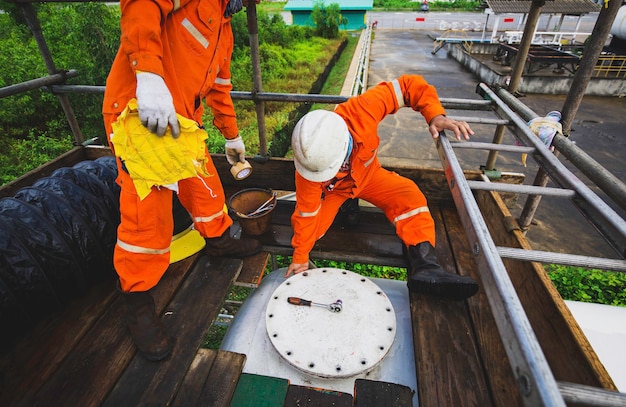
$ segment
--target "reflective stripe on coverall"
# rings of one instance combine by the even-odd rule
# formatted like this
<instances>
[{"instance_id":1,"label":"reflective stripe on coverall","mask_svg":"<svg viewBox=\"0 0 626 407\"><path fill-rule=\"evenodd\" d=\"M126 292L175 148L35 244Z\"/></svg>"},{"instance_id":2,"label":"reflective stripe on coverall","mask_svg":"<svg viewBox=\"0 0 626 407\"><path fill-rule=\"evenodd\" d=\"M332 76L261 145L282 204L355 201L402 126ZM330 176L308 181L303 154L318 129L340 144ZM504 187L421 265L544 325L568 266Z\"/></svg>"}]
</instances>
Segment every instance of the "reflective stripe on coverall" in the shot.
<instances>
[{"instance_id":1,"label":"reflective stripe on coverall","mask_svg":"<svg viewBox=\"0 0 626 407\"><path fill-rule=\"evenodd\" d=\"M121 24L122 30L121 45L107 80L103 109L106 134L112 134L112 124L136 93L135 71L151 72L161 75L172 95L176 112L202 125L203 99L212 107L214 122L226 139L236 138L239 132L231 99L230 63L233 41L230 19L224 17L227 0L121 0L120 5L122 12ZM172 190L154 187L147 197L140 201L131 178L118 161L118 183L121 188L120 204L121 222L118 231L118 243L115 248L114 265L123 291L146 291L156 285L169 265L169 248L173 233ZM210 177L194 177L179 181L179 201L191 214L195 227L203 237L219 237L230 227L232 221L223 211L225 197L222 184L207 150L208 161L206 167Z\"/></svg>"},{"instance_id":2,"label":"reflective stripe on coverall","mask_svg":"<svg viewBox=\"0 0 626 407\"><path fill-rule=\"evenodd\" d=\"M427 206L426 198L413 181L382 168L376 155L380 141L377 131L379 123L389 114L395 114L399 108L407 106L421 113L429 124L435 116L445 114L435 89L419 75L404 75L391 82L383 82L362 94L336 106L335 112L343 117L353 138L353 148L350 158L351 167L349 176L341 181L330 191L322 183L308 181L296 172L296 206L291 219L294 232L292 243L294 250L292 262L302 264L308 262L308 256L316 241L324 235L331 225L341 205L349 198L361 198L380 208L395 226L397 234L406 245L413 245L426 241L435 246L435 231L434 222Z\"/></svg>"}]
</instances>

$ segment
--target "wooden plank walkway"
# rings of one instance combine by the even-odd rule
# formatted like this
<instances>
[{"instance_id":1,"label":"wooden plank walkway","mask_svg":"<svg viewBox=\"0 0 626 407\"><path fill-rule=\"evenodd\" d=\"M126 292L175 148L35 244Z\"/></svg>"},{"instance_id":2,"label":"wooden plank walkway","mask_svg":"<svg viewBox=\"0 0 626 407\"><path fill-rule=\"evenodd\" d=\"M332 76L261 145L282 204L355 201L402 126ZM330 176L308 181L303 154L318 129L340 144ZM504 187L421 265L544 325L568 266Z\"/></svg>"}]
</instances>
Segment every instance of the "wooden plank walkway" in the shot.
<instances>
[{"instance_id":1,"label":"wooden plank walkway","mask_svg":"<svg viewBox=\"0 0 626 407\"><path fill-rule=\"evenodd\" d=\"M522 405L522 401L488 302L483 290L467 301L451 302L410 294L410 302L418 389L408 389L395 384L368 380L356 383L354 395L298 386L273 378L242 376L246 355L200 348L207 331L217 315L232 285L257 287L272 253L290 255L292 201L279 201L273 213L271 230L259 237L266 251L243 261L231 259L210 259L200 253L173 264L153 292L158 312L176 341L173 355L161 363L148 362L137 354L123 321L122 300L116 291L113 278L93 287L84 297L74 300L62 310L38 324L16 344L0 350L0 406L17 406L60 405L100 406L175 405L245 406L280 405L311 405L408 406L415 390L421 406L455 405L508 406ZM538 264L507 260L507 268L557 380L610 389L615 387L573 318ZM382 213L374 208L362 208L360 224L349 228L337 221L313 249L312 258L405 267L401 242ZM447 201L442 172L410 170L401 168L396 170L414 180L435 196L430 205L437 229L437 252L444 269L481 279L457 212ZM497 245L528 248L520 231L510 227L515 224L502 201L494 198L494 193L479 191L477 196ZM225 183L226 188L267 187L278 179L277 189L288 190L294 181L284 173L293 170L293 163L285 159L266 164L268 169L255 185ZM267 400L258 397L265 392L270 395ZM9 193L24 184L15 183Z\"/></svg>"},{"instance_id":2,"label":"wooden plank walkway","mask_svg":"<svg viewBox=\"0 0 626 407\"><path fill-rule=\"evenodd\" d=\"M157 311L177 341L172 355L165 361L158 363L148 362L137 353L126 330L122 309L122 299L118 296L113 280L91 289L88 295L69 305L63 312L40 325L12 351L2 355L0 362L3 373L0 396L0 405L50 405L50 399L58 405L79 405L83 406L156 404L164 405L175 400L185 376L192 378L194 370L203 369L197 365L204 360L197 352L209 326L217 315L226 294L241 270L241 260L213 259L197 254L191 257L171 265L161 281L153 290ZM230 385L232 393L246 356L219 352L209 359L209 367L219 363L220 368L213 373L225 381L229 374L236 379Z\"/></svg>"}]
</instances>

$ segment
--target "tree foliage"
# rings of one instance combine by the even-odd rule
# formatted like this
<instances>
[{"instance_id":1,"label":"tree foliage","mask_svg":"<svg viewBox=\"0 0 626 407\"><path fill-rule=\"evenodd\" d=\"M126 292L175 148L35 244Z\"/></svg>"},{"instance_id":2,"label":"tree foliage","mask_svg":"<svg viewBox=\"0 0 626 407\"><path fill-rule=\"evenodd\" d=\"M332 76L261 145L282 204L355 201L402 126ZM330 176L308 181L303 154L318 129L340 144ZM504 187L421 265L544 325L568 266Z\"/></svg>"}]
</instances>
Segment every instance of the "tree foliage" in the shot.
<instances>
[{"instance_id":1,"label":"tree foliage","mask_svg":"<svg viewBox=\"0 0 626 407\"><path fill-rule=\"evenodd\" d=\"M347 24L347 19L342 16L340 6L336 3L331 3L327 7L323 1L317 1L314 5L311 16L315 25L315 34L321 37L330 39L339 37L339 26Z\"/></svg>"},{"instance_id":2,"label":"tree foliage","mask_svg":"<svg viewBox=\"0 0 626 407\"><path fill-rule=\"evenodd\" d=\"M43 34L58 71L77 70L79 77L67 80L69 84L104 85L119 42L119 9L99 3L86 3L68 4L47 3L38 5L37 12ZM2 115L2 137L18 140L32 136L63 137L71 133L63 111L56 97L49 92L35 91L0 99L0 111ZM0 7L11 11L0 15L0 24L3 28L0 33L0 87L47 76L48 72L35 41L15 6L2 2ZM69 95L71 105L81 107L74 110L85 138L103 137L104 129L101 112L102 95Z\"/></svg>"},{"instance_id":3,"label":"tree foliage","mask_svg":"<svg viewBox=\"0 0 626 407\"><path fill-rule=\"evenodd\" d=\"M62 70L76 69L79 76L68 80L68 84L85 85L104 85L119 45L119 6L99 3L34 3L41 25L43 34L57 69ZM56 96L47 91L35 90L0 99L0 163L1 183L6 183L69 149L72 144L71 132ZM342 39L329 40L315 36L314 27L287 26L279 12L271 14L259 9L257 14L258 32L264 90L292 93L308 93L311 86L337 49ZM0 0L0 9L6 12L0 15L0 88L49 75L32 34L26 24L18 5ZM232 23L235 40L231 69L234 90L249 91L253 89L253 76L246 13L241 11L234 16ZM85 139L97 137L105 144L104 126L101 113L102 95L68 95ZM258 134L254 104L250 102L235 102L241 134L251 155L258 151ZM294 104L267 103L265 119L270 145L272 141L271 133L287 126ZM208 125L210 152L224 153L224 139L213 126ZM211 110L207 109L204 123L212 123Z\"/></svg>"}]
</instances>

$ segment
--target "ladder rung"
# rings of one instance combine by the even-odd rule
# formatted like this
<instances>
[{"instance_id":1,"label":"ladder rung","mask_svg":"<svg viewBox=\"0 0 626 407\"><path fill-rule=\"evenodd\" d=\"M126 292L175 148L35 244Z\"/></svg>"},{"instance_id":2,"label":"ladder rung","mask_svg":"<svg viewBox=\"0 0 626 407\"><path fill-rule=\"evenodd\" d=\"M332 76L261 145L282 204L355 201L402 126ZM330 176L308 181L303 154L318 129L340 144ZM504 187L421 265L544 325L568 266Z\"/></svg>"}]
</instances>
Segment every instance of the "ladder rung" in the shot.
<instances>
[{"instance_id":1,"label":"ladder rung","mask_svg":"<svg viewBox=\"0 0 626 407\"><path fill-rule=\"evenodd\" d=\"M527 194L530 195L535 195L550 196L568 198L572 198L576 195L575 191L568 189L544 187L527 185L500 183L493 182L489 183L479 181L467 180L469 187L474 190L484 190L502 192Z\"/></svg>"},{"instance_id":2,"label":"ladder rung","mask_svg":"<svg viewBox=\"0 0 626 407\"><path fill-rule=\"evenodd\" d=\"M509 125L510 121L506 119L483 118L479 117L471 116L466 117L458 116L449 116L458 121L465 121L469 123L485 124L492 125Z\"/></svg>"},{"instance_id":3,"label":"ladder rung","mask_svg":"<svg viewBox=\"0 0 626 407\"><path fill-rule=\"evenodd\" d=\"M519 146L503 144L488 143L478 142L460 142L450 144L456 149L473 149L488 150L506 152L511 152L531 154L535 151L534 147Z\"/></svg>"},{"instance_id":4,"label":"ladder rung","mask_svg":"<svg viewBox=\"0 0 626 407\"><path fill-rule=\"evenodd\" d=\"M440 101L446 110L473 110L492 111L491 105L493 105L492 101L488 100L484 100L452 98L440 98Z\"/></svg>"},{"instance_id":5,"label":"ladder rung","mask_svg":"<svg viewBox=\"0 0 626 407\"><path fill-rule=\"evenodd\" d=\"M584 385L558 381L557 383L560 391L565 401L569 403L574 403L591 406L606 407L622 407L626 405L626 393L622 393Z\"/></svg>"},{"instance_id":6,"label":"ladder rung","mask_svg":"<svg viewBox=\"0 0 626 407\"><path fill-rule=\"evenodd\" d=\"M512 259L527 261L532 261L550 264L556 264L589 268L626 272L626 261L618 259L610 259L569 254L532 250L504 247L497 247L498 254L502 257Z\"/></svg>"}]
</instances>

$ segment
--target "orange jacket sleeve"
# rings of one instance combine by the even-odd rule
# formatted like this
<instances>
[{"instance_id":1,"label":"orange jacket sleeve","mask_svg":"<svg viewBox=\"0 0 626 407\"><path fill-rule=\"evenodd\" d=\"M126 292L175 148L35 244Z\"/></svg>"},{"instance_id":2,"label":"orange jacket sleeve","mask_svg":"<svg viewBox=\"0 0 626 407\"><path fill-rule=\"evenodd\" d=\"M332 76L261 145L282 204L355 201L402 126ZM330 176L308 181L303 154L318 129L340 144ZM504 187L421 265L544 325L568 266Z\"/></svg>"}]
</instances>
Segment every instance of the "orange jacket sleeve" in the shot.
<instances>
[{"instance_id":1,"label":"orange jacket sleeve","mask_svg":"<svg viewBox=\"0 0 626 407\"><path fill-rule=\"evenodd\" d=\"M237 124L236 115L231 95L232 85L230 67L234 42L230 20L230 17L224 21L222 28L222 33L220 39L220 45L216 56L220 61L219 71L215 81L208 93L206 99L207 106L211 108L214 117L213 122L214 125L226 139L233 139L239 135L239 130Z\"/></svg>"},{"instance_id":2,"label":"orange jacket sleeve","mask_svg":"<svg viewBox=\"0 0 626 407\"><path fill-rule=\"evenodd\" d=\"M418 75L402 75L398 80L404 99L404 104L421 113L429 125L434 116L445 115L445 111L439 100L435 87L427 83L424 78Z\"/></svg>"},{"instance_id":3,"label":"orange jacket sleeve","mask_svg":"<svg viewBox=\"0 0 626 407\"><path fill-rule=\"evenodd\" d=\"M301 264L309 262L309 254L318 238L322 236L316 236L320 218L319 213L322 202L322 195L323 189L321 183L308 181L296 172L295 176L296 192L297 190L296 206L291 220L292 222L294 233L292 240L292 245L294 249L292 262Z\"/></svg>"},{"instance_id":4,"label":"orange jacket sleeve","mask_svg":"<svg viewBox=\"0 0 626 407\"><path fill-rule=\"evenodd\" d=\"M440 102L435 88L426 82L424 78L418 75L403 75L395 80L378 84L362 94L347 101L337 106L335 112L344 117L352 134L360 135L371 134L377 134L378 124L389 114L393 114L403 107L409 107L416 111L421 113L428 124L436 115L445 115L445 111Z\"/></svg>"},{"instance_id":5,"label":"orange jacket sleeve","mask_svg":"<svg viewBox=\"0 0 626 407\"><path fill-rule=\"evenodd\" d=\"M163 77L164 72L161 60L163 55L163 47L161 41L161 24L169 13L173 11L175 5L169 0L120 0L121 16L120 20L121 34L121 48L126 55L134 72L138 70L155 73Z\"/></svg>"}]
</instances>

